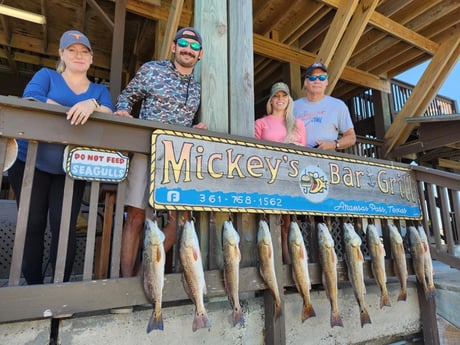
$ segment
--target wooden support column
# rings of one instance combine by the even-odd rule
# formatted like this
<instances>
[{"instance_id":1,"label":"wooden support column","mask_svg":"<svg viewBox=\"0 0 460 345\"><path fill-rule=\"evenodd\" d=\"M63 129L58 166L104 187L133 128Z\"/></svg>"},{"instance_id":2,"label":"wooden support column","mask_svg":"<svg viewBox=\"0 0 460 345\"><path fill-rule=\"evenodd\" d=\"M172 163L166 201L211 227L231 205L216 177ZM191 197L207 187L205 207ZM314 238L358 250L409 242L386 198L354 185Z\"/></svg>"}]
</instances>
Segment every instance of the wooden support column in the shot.
<instances>
[{"instance_id":1,"label":"wooden support column","mask_svg":"<svg viewBox=\"0 0 460 345\"><path fill-rule=\"evenodd\" d=\"M253 47L252 2L248 1L229 1L228 8L228 14L229 30L228 34L229 58L229 76L230 96L229 103L230 107L229 117L230 133L235 134L252 137L254 136L254 72Z\"/></svg>"},{"instance_id":2,"label":"wooden support column","mask_svg":"<svg viewBox=\"0 0 460 345\"><path fill-rule=\"evenodd\" d=\"M218 132L228 133L229 128L228 109L228 97L229 93L228 86L228 43L227 5L226 1L218 0L197 0L195 3L195 20L194 27L201 33L203 40L203 50L204 54L201 61L195 68L195 78L200 81L202 86L201 95L201 105L200 120L206 123L209 129Z\"/></svg>"},{"instance_id":3,"label":"wooden support column","mask_svg":"<svg viewBox=\"0 0 460 345\"><path fill-rule=\"evenodd\" d=\"M275 268L275 273L277 278L282 310L281 315L277 318L274 317L274 300L272 292L269 290L265 290L264 294L265 312L265 341L267 345L282 345L286 344L285 315L285 309L283 287L283 282L281 279L283 270L281 242L281 228L280 215L269 215L269 221L270 231L273 244Z\"/></svg>"},{"instance_id":4,"label":"wooden support column","mask_svg":"<svg viewBox=\"0 0 460 345\"><path fill-rule=\"evenodd\" d=\"M303 78L302 78L300 65L295 63L291 63L283 65L283 76L286 76L286 78L282 78L287 82L290 87L292 99L294 100L305 96L305 93L303 89Z\"/></svg>"},{"instance_id":5,"label":"wooden support column","mask_svg":"<svg viewBox=\"0 0 460 345\"><path fill-rule=\"evenodd\" d=\"M116 100L122 88L123 59L124 35L125 27L126 5L127 0L116 0L115 7L115 14L113 35L112 46L112 52L119 52L117 53L113 53L111 57L110 82L110 91L112 99L113 104L116 105Z\"/></svg>"},{"instance_id":6,"label":"wooden support column","mask_svg":"<svg viewBox=\"0 0 460 345\"><path fill-rule=\"evenodd\" d=\"M374 124L376 137L381 139L384 137L386 130L390 127L391 123L390 98L388 93L381 91L374 90L373 100L375 108Z\"/></svg>"}]
</instances>

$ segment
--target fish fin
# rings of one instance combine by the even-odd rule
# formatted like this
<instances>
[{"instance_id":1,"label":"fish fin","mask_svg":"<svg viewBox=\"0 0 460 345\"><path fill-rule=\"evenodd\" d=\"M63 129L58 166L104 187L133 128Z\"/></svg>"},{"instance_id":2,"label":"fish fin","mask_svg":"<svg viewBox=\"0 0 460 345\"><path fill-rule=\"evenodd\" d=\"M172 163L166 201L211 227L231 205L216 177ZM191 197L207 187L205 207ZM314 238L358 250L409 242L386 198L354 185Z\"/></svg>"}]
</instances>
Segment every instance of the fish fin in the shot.
<instances>
[{"instance_id":1,"label":"fish fin","mask_svg":"<svg viewBox=\"0 0 460 345\"><path fill-rule=\"evenodd\" d=\"M370 324L372 323L370 317L366 308L363 308L360 314L361 327L363 328L365 324Z\"/></svg>"},{"instance_id":2,"label":"fish fin","mask_svg":"<svg viewBox=\"0 0 460 345\"><path fill-rule=\"evenodd\" d=\"M330 324L332 329L335 325L336 326L344 327L343 324L341 317L338 311L336 312L331 311L330 320Z\"/></svg>"},{"instance_id":3,"label":"fish fin","mask_svg":"<svg viewBox=\"0 0 460 345\"><path fill-rule=\"evenodd\" d=\"M380 306L381 310L384 306L388 306L390 307L391 305L388 294L386 293L384 294L382 294L380 298Z\"/></svg>"},{"instance_id":4,"label":"fish fin","mask_svg":"<svg viewBox=\"0 0 460 345\"><path fill-rule=\"evenodd\" d=\"M428 244L424 241L422 242L423 252L426 253L429 251Z\"/></svg>"},{"instance_id":5,"label":"fish fin","mask_svg":"<svg viewBox=\"0 0 460 345\"><path fill-rule=\"evenodd\" d=\"M312 305L304 303L303 305L302 316L302 322L303 322L307 319L311 317L315 317L316 315L315 311L314 310Z\"/></svg>"},{"instance_id":6,"label":"fish fin","mask_svg":"<svg viewBox=\"0 0 460 345\"><path fill-rule=\"evenodd\" d=\"M239 245L236 245L234 251L235 249L237 260L238 258L238 262L242 261L241 260L241 252L238 246Z\"/></svg>"},{"instance_id":7,"label":"fish fin","mask_svg":"<svg viewBox=\"0 0 460 345\"><path fill-rule=\"evenodd\" d=\"M195 309L194 321L193 319L192 329L194 333L197 329L204 328L210 328L211 326L210 320L208 318L206 311L200 314Z\"/></svg>"},{"instance_id":8,"label":"fish fin","mask_svg":"<svg viewBox=\"0 0 460 345\"><path fill-rule=\"evenodd\" d=\"M362 262L364 261L364 258L361 250L359 249L361 248L357 248L357 259Z\"/></svg>"},{"instance_id":9,"label":"fish fin","mask_svg":"<svg viewBox=\"0 0 460 345\"><path fill-rule=\"evenodd\" d=\"M303 260L304 260L305 256L305 253L302 247L300 245L298 250L299 252L299 258Z\"/></svg>"},{"instance_id":10,"label":"fish fin","mask_svg":"<svg viewBox=\"0 0 460 345\"><path fill-rule=\"evenodd\" d=\"M159 246L157 247L156 256L156 262L160 262L162 259L162 251L161 251Z\"/></svg>"},{"instance_id":11,"label":"fish fin","mask_svg":"<svg viewBox=\"0 0 460 345\"><path fill-rule=\"evenodd\" d=\"M193 260L196 262L198 260L200 253L195 249L193 249Z\"/></svg>"},{"instance_id":12,"label":"fish fin","mask_svg":"<svg viewBox=\"0 0 460 345\"><path fill-rule=\"evenodd\" d=\"M397 301L406 301L407 297L407 290L403 290L402 288L398 296Z\"/></svg>"},{"instance_id":13,"label":"fish fin","mask_svg":"<svg viewBox=\"0 0 460 345\"><path fill-rule=\"evenodd\" d=\"M147 333L149 333L153 330L159 330L163 331L164 329L163 323L162 312L161 311L157 313L153 310L152 314L149 320L147 327Z\"/></svg>"},{"instance_id":14,"label":"fish fin","mask_svg":"<svg viewBox=\"0 0 460 345\"><path fill-rule=\"evenodd\" d=\"M241 306L237 307L234 307L233 310L232 319L233 317L232 323L233 321L233 327L237 325L238 324L244 325L245 321L244 320L244 315Z\"/></svg>"}]
</instances>

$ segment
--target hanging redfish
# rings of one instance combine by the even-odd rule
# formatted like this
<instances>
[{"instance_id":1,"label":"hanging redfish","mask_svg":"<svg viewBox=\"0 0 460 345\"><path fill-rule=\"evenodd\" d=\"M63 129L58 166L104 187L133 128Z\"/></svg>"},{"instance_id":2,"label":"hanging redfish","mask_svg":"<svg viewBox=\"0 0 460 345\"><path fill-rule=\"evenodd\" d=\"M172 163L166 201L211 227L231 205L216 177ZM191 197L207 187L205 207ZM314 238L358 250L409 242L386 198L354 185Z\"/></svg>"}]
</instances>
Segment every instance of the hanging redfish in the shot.
<instances>
[{"instance_id":1,"label":"hanging redfish","mask_svg":"<svg viewBox=\"0 0 460 345\"><path fill-rule=\"evenodd\" d=\"M419 283L422 284L425 296L427 300L432 297L429 289L427 283L425 276L425 247L420 237L418 230L413 226L408 226L412 262L416 277Z\"/></svg>"},{"instance_id":2,"label":"hanging redfish","mask_svg":"<svg viewBox=\"0 0 460 345\"><path fill-rule=\"evenodd\" d=\"M274 311L275 319L281 315L281 304L280 295L277 282L274 265L274 257L272 241L271 236L267 222L264 220L259 221L259 226L257 238L257 243L259 259L260 263L259 268L260 273L263 279L273 294L275 306Z\"/></svg>"},{"instance_id":3,"label":"hanging redfish","mask_svg":"<svg viewBox=\"0 0 460 345\"><path fill-rule=\"evenodd\" d=\"M372 224L369 224L366 232L367 238L367 242L371 258L371 267L374 278L376 282L380 289L381 294L380 301L380 308L383 308L383 306L391 306L389 299L387 287L386 285L387 279L385 268L385 252L384 247L377 230L376 226Z\"/></svg>"},{"instance_id":4,"label":"hanging redfish","mask_svg":"<svg viewBox=\"0 0 460 345\"><path fill-rule=\"evenodd\" d=\"M145 229L143 255L143 284L145 295L154 308L147 327L147 333L149 333L153 330L163 330L163 322L161 304L162 306L162 295L164 284L165 254L163 243L165 239L165 235L159 228L156 220L146 219L145 224Z\"/></svg>"},{"instance_id":5,"label":"hanging redfish","mask_svg":"<svg viewBox=\"0 0 460 345\"><path fill-rule=\"evenodd\" d=\"M406 257L403 240L397 228L394 224L389 224L389 233L390 241L393 263L393 268L396 276L400 283L401 288L397 301L405 301L407 298L407 283L408 275Z\"/></svg>"},{"instance_id":6,"label":"hanging redfish","mask_svg":"<svg viewBox=\"0 0 460 345\"><path fill-rule=\"evenodd\" d=\"M203 295L207 293L202 261L198 238L194 226L194 222L186 220L184 224L183 230L180 243L180 259L183 270L183 277L184 287L189 297L191 298L195 305L195 309L194 318L192 326L192 330L195 331L200 328L207 328L211 327L204 304Z\"/></svg>"},{"instance_id":7,"label":"hanging redfish","mask_svg":"<svg viewBox=\"0 0 460 345\"><path fill-rule=\"evenodd\" d=\"M224 283L226 292L233 310L232 321L233 319L233 327L237 324L244 324L244 315L239 300L239 267L241 256L239 246L240 238L231 221L225 221L223 225L222 235L223 249L223 260L224 264L223 269Z\"/></svg>"},{"instance_id":8,"label":"hanging redfish","mask_svg":"<svg viewBox=\"0 0 460 345\"><path fill-rule=\"evenodd\" d=\"M361 248L362 241L361 239L354 229L353 225L349 223L345 223L343 226L344 230L345 255L348 271L348 278L350 281L354 290L354 293L360 309L360 315L361 327L368 323L370 324L371 320L365 305L364 295L366 294L366 288L364 283L363 264L364 260Z\"/></svg>"},{"instance_id":9,"label":"hanging redfish","mask_svg":"<svg viewBox=\"0 0 460 345\"><path fill-rule=\"evenodd\" d=\"M434 282L433 276L434 274L431 254L430 251L430 247L427 236L423 227L419 225L417 228L425 251L424 258L424 265L425 277L427 280L427 284L430 296L431 297L436 295L435 287Z\"/></svg>"},{"instance_id":10,"label":"hanging redfish","mask_svg":"<svg viewBox=\"0 0 460 345\"><path fill-rule=\"evenodd\" d=\"M338 283L337 272L337 256L334 247L334 241L325 223L318 223L317 227L318 233L319 255L320 264L322 269L322 283L331 306L330 321L331 329L335 326L339 326L343 327L343 325L338 306L337 299L337 287Z\"/></svg>"},{"instance_id":11,"label":"hanging redfish","mask_svg":"<svg viewBox=\"0 0 460 345\"><path fill-rule=\"evenodd\" d=\"M303 322L310 317L316 316L315 312L311 303L310 297L311 283L308 268L308 256L300 229L296 221L292 221L290 225L288 237L290 258L291 258L292 275L298 291L303 298L302 321Z\"/></svg>"}]
</instances>

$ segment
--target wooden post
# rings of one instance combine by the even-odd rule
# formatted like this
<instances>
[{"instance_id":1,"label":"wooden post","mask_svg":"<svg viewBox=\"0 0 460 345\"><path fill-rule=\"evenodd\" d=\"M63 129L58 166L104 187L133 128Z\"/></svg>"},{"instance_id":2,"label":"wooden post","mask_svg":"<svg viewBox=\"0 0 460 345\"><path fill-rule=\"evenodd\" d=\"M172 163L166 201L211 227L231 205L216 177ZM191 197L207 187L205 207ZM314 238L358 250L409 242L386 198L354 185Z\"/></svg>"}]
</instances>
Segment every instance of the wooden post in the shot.
<instances>
[{"instance_id":1,"label":"wooden post","mask_svg":"<svg viewBox=\"0 0 460 345\"><path fill-rule=\"evenodd\" d=\"M275 272L278 282L278 286L280 295L282 312L278 318L274 318L274 300L272 292L266 289L264 293L265 313L265 341L267 345L282 345L286 344L285 318L284 303L284 297L283 290L284 282L279 279L282 275L283 270L281 242L281 232L280 215L269 215L269 222L273 245L275 266Z\"/></svg>"},{"instance_id":2,"label":"wooden post","mask_svg":"<svg viewBox=\"0 0 460 345\"><path fill-rule=\"evenodd\" d=\"M422 326L423 336L425 345L440 345L439 334L437 325L436 308L436 304L435 297L433 297L428 300L425 299L425 295L424 290L422 285L417 281L417 291L420 310L420 315Z\"/></svg>"}]
</instances>

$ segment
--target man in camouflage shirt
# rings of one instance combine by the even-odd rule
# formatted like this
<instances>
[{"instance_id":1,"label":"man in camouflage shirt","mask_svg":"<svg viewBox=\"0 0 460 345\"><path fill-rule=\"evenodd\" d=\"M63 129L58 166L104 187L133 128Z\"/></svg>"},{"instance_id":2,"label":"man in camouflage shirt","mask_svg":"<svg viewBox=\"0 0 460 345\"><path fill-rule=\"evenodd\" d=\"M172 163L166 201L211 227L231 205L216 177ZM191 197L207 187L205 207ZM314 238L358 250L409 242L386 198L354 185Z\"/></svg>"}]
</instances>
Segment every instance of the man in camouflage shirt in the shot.
<instances>
[{"instance_id":1,"label":"man in camouflage shirt","mask_svg":"<svg viewBox=\"0 0 460 345\"><path fill-rule=\"evenodd\" d=\"M133 117L130 113L135 103L142 102L138 118L145 120L155 120L164 123L192 127L192 123L200 104L201 85L193 78L193 68L203 55L201 35L194 28L186 27L177 32L171 46L171 50L174 55L173 60L151 61L144 64L118 97L116 107L116 114L127 117ZM135 266L137 256L141 241L148 202L149 162L149 156L135 153L130 161L126 201L127 209L127 217L122 236L121 263L121 276L126 277L135 275L138 271ZM163 230L166 238L164 242L165 251L169 250L174 244L176 240L176 223L170 220ZM206 125L201 122L193 126L194 128L207 129Z\"/></svg>"}]
</instances>

